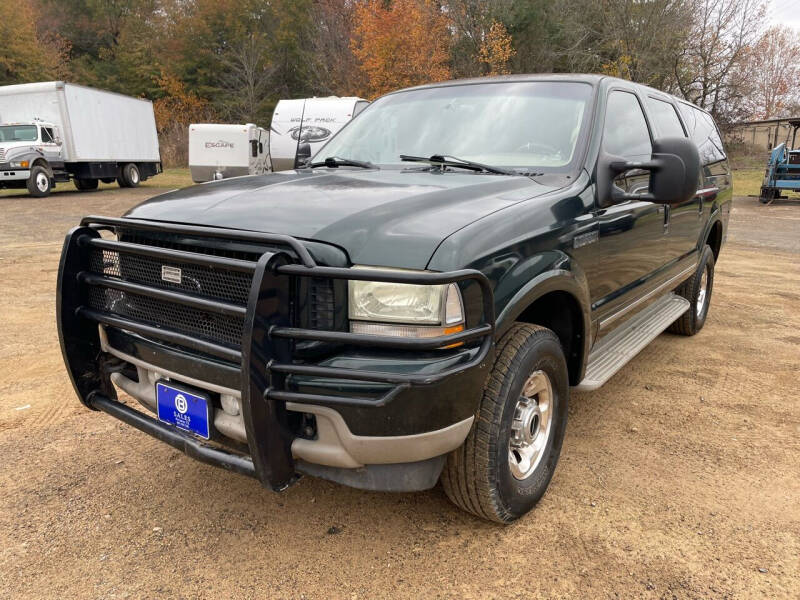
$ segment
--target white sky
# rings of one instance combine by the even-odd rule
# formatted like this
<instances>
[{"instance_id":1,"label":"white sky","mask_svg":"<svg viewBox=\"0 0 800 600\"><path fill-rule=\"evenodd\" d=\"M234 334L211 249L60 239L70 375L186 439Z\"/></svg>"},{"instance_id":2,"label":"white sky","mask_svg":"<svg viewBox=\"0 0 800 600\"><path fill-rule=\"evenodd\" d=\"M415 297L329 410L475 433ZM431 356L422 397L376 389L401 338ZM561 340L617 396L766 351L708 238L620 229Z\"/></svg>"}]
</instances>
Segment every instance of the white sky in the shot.
<instances>
[{"instance_id":1,"label":"white sky","mask_svg":"<svg viewBox=\"0 0 800 600\"><path fill-rule=\"evenodd\" d=\"M774 24L786 25L800 31L800 0L770 0L767 9L767 20L771 25Z\"/></svg>"}]
</instances>

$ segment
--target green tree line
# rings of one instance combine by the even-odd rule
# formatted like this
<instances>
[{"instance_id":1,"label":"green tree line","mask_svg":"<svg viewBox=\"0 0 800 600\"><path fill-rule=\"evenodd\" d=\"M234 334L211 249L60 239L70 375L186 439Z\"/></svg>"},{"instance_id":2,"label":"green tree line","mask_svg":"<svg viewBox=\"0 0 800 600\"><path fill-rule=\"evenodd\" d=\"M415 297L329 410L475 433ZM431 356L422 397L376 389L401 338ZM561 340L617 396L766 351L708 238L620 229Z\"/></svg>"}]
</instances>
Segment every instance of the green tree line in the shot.
<instances>
[{"instance_id":1,"label":"green tree line","mask_svg":"<svg viewBox=\"0 0 800 600\"><path fill-rule=\"evenodd\" d=\"M781 97L770 96L768 108L760 107L750 70L765 37L763 0L19 0L0 22L0 85L58 78L154 100L162 139L175 137L176 153L188 122L202 120L267 123L278 99L319 95L359 95L371 98L393 87L443 79L502 73L601 72L641 82L681 95L709 110L723 122L784 110L793 103L796 86L787 86ZM761 80L762 89L784 89Z\"/></svg>"}]
</instances>

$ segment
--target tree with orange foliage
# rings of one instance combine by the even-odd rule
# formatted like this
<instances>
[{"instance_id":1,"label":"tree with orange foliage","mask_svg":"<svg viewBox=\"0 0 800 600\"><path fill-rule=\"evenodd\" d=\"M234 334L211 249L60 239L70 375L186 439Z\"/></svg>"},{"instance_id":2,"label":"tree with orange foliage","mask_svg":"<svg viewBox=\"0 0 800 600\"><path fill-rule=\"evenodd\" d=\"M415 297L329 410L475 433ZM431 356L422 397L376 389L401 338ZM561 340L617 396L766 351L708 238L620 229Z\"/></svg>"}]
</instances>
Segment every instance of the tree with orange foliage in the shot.
<instances>
[{"instance_id":1,"label":"tree with orange foliage","mask_svg":"<svg viewBox=\"0 0 800 600\"><path fill-rule=\"evenodd\" d=\"M166 166L185 165L188 160L188 147L186 143L189 124L206 121L209 117L213 116L208 102L187 89L183 81L169 73L163 72L156 80L163 96L155 101L153 105L159 137L162 161Z\"/></svg>"},{"instance_id":2,"label":"tree with orange foliage","mask_svg":"<svg viewBox=\"0 0 800 600\"><path fill-rule=\"evenodd\" d=\"M516 53L512 45L512 38L503 24L498 21L493 22L482 43L479 52L479 61L489 66L489 75L498 75L509 74L511 71L509 65L511 59Z\"/></svg>"},{"instance_id":3,"label":"tree with orange foliage","mask_svg":"<svg viewBox=\"0 0 800 600\"><path fill-rule=\"evenodd\" d=\"M353 52L366 79L366 87L361 94L371 99L396 89L425 83L445 80L451 77L449 50L450 36L447 17L443 14L438 4L430 0L394 0L388 4L383 0L367 0L356 7L354 33L351 45Z\"/></svg>"},{"instance_id":4,"label":"tree with orange foliage","mask_svg":"<svg viewBox=\"0 0 800 600\"><path fill-rule=\"evenodd\" d=\"M184 126L206 117L208 112L208 104L206 100L200 98L194 93L187 90L185 84L179 79L170 73L162 73L157 82L164 95L154 102L154 110L158 130L162 131L177 122Z\"/></svg>"}]
</instances>

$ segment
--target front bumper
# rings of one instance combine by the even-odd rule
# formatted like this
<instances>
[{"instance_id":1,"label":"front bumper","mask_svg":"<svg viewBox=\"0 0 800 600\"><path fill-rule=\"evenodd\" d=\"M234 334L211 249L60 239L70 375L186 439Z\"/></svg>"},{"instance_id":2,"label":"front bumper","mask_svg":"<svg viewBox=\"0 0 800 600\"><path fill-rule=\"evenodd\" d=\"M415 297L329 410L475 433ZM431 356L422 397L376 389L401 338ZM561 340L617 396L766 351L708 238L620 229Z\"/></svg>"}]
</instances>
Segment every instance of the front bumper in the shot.
<instances>
[{"instance_id":1,"label":"front bumper","mask_svg":"<svg viewBox=\"0 0 800 600\"><path fill-rule=\"evenodd\" d=\"M413 398L400 396L387 406L374 408L370 413L372 420L384 423L382 431L374 431L367 435L357 433L339 409L317 404L286 402L286 411L314 416L317 430L313 440L296 436L291 443L292 458L314 464L337 468L354 469L376 464L414 463L443 455L460 446L468 433L474 418L472 410L448 397L446 391L455 390L463 396L481 388L482 369L476 368L468 372L447 376L440 384L421 385L418 391L425 397L428 407L439 405L439 411L418 411L413 420L418 426L414 433L399 433L392 414L399 406L405 413L413 409ZM99 330L102 351L136 367L137 375L135 380L119 372L111 373L111 380L116 386L135 398L150 412L156 413L155 382L165 378L225 397L227 401L215 410L212 419L215 430L227 437L243 444L249 443L241 410L225 411L225 405L242 406L240 389L226 387L224 376L214 378L215 365L207 364L196 370L193 377L169 349L139 336L112 330L100 325ZM359 382L342 383L338 380L307 380L293 381L293 387L304 392L309 392L324 384L335 385L337 393L352 397L364 392ZM416 361L415 370L439 373L460 362L468 360L479 349L471 349L465 356L460 353L445 359ZM335 364L359 359L357 355L339 355L327 361ZM197 361L192 357L184 354L182 360ZM449 409L444 416L440 414L444 408Z\"/></svg>"},{"instance_id":2,"label":"front bumper","mask_svg":"<svg viewBox=\"0 0 800 600\"><path fill-rule=\"evenodd\" d=\"M5 182L14 182L27 181L30 176L30 169L12 169L9 163L0 164L0 186Z\"/></svg>"},{"instance_id":3,"label":"front bumper","mask_svg":"<svg viewBox=\"0 0 800 600\"><path fill-rule=\"evenodd\" d=\"M87 217L66 238L58 278L57 320L63 356L78 396L86 406L104 411L208 463L256 477L271 488L280 490L296 480L298 470L319 474L303 465L356 469L363 466L426 461L459 446L469 431L493 344L494 314L492 291L486 276L472 269L447 273L407 273L318 266L301 242L291 237L202 227L169 225L137 220ZM372 280L424 284L471 282L479 286L482 301L480 322L462 332L432 339L403 339L295 327L290 310L293 280L304 277ZM146 373L170 374L176 379L237 396L241 410L240 423L247 451L243 452L198 440L116 401L115 387L145 382L123 381L119 360ZM97 248L122 254L146 255L162 261L202 262L215 268L246 269L253 274L247 306L238 306L91 273L88 253ZM89 308L88 289L97 287L148 296L201 310L235 313L245 317L241 346L236 348ZM284 248L264 252L256 263L103 239L98 232L118 226L177 234L266 243ZM297 341L336 343L351 350L313 364L298 360L292 352ZM317 420L317 439L302 439L288 428L289 412L311 413ZM445 351L434 360L430 354L458 342L463 349ZM360 422L366 430L354 431L348 420ZM135 396L142 401L148 393L142 387Z\"/></svg>"}]
</instances>

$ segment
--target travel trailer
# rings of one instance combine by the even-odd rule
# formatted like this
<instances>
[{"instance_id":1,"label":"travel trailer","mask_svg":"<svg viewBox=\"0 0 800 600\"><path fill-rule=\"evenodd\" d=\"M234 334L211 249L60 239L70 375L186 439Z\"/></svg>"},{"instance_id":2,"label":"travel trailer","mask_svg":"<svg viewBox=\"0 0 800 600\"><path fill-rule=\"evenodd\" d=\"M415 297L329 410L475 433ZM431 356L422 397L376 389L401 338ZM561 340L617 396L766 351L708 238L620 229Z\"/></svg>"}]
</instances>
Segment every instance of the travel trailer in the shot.
<instances>
[{"instance_id":1,"label":"travel trailer","mask_svg":"<svg viewBox=\"0 0 800 600\"><path fill-rule=\"evenodd\" d=\"M0 188L26 188L33 197L46 197L57 184L73 180L78 190L87 191L97 189L99 182L110 183L117 181L120 187L136 187L141 182L161 172L160 153L153 107L151 101L58 81L13 85L0 87Z\"/></svg>"},{"instance_id":2,"label":"travel trailer","mask_svg":"<svg viewBox=\"0 0 800 600\"><path fill-rule=\"evenodd\" d=\"M370 103L366 100L356 97L333 97L284 100L279 101L275 109L271 125L270 152L273 170L278 171L296 168L297 152L305 143L310 146L311 157L334 135Z\"/></svg>"},{"instance_id":3,"label":"travel trailer","mask_svg":"<svg viewBox=\"0 0 800 600\"><path fill-rule=\"evenodd\" d=\"M255 175L262 174L271 170L269 151L269 131L252 123L246 124L190 124L189 129L189 165L193 181L198 183L245 175Z\"/></svg>"}]
</instances>

